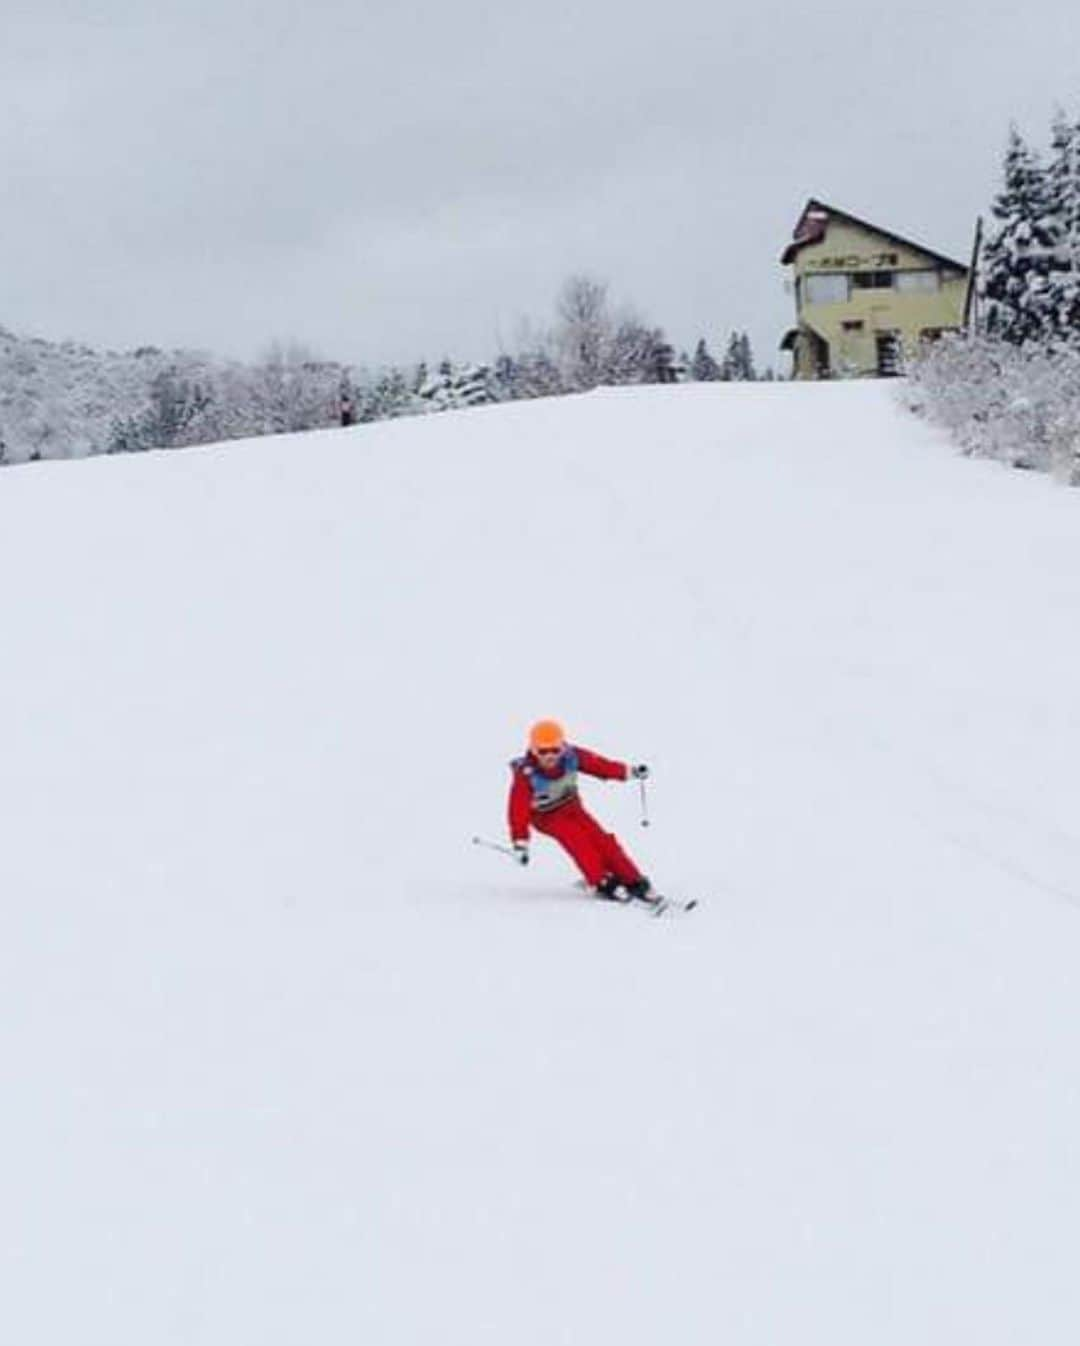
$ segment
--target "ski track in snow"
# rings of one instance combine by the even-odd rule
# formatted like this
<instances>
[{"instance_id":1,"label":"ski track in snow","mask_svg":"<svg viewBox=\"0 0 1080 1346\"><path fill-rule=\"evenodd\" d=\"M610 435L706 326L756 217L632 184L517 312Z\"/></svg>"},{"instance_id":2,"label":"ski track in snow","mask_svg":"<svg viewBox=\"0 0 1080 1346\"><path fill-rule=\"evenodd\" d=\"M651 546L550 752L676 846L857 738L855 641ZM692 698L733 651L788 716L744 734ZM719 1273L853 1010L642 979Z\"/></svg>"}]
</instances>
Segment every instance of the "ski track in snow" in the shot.
<instances>
[{"instance_id":1,"label":"ski track in snow","mask_svg":"<svg viewBox=\"0 0 1080 1346\"><path fill-rule=\"evenodd\" d=\"M1080 870L1075 778L1080 752L1080 493L959 456L897 407L887 384L629 389L204 450L28 467L0 473L0 530L14 564L0 601L3 628L0 1045L7 1087L0 1129L0 1303L18 1346L370 1343L799 1346L1072 1346L1080 1300L1071 1247L1080 1201L1077 1051ZM586 781L586 799L670 895L705 900L691 918L665 921L581 894L564 859L539 837L527 869L469 843L502 832L509 759L537 716L558 715L585 744L653 766L645 830L636 789Z\"/></svg>"}]
</instances>

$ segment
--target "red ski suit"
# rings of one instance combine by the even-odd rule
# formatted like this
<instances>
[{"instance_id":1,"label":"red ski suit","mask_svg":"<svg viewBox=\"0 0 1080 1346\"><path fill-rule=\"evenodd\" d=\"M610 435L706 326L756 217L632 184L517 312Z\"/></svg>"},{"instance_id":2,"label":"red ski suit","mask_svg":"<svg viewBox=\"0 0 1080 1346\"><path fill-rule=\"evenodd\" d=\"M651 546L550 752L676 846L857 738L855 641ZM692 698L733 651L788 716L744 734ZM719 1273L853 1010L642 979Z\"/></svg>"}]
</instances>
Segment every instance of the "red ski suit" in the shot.
<instances>
[{"instance_id":1,"label":"red ski suit","mask_svg":"<svg viewBox=\"0 0 1080 1346\"><path fill-rule=\"evenodd\" d=\"M567 745L554 767L546 770L531 752L512 763L513 776L508 803L509 829L514 842L528 842L531 827L557 841L574 860L587 883L594 887L608 874L625 884L638 882L644 877L612 833L606 832L584 807L577 791L578 771L604 779L625 781L630 773L626 764L607 759L585 748Z\"/></svg>"}]
</instances>

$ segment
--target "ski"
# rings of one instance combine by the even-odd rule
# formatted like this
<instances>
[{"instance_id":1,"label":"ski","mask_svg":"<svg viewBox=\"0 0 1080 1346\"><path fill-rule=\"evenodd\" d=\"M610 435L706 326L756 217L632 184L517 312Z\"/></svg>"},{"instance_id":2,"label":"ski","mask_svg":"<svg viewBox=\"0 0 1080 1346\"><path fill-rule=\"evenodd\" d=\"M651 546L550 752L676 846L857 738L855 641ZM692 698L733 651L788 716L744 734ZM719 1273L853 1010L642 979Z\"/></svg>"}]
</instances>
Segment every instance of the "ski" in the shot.
<instances>
[{"instance_id":1,"label":"ski","mask_svg":"<svg viewBox=\"0 0 1080 1346\"><path fill-rule=\"evenodd\" d=\"M647 909L651 917L658 918L666 914L677 915L687 914L695 909L699 905L698 898L680 899L658 893L647 898L631 899Z\"/></svg>"},{"instance_id":2,"label":"ski","mask_svg":"<svg viewBox=\"0 0 1080 1346\"><path fill-rule=\"evenodd\" d=\"M590 886L582 880L576 880L574 886L577 890L588 894L598 901L604 901L618 906L637 907L653 917L688 914L700 905L700 898L676 898L654 891L647 897L635 897L621 890L614 898L606 898L596 895Z\"/></svg>"}]
</instances>

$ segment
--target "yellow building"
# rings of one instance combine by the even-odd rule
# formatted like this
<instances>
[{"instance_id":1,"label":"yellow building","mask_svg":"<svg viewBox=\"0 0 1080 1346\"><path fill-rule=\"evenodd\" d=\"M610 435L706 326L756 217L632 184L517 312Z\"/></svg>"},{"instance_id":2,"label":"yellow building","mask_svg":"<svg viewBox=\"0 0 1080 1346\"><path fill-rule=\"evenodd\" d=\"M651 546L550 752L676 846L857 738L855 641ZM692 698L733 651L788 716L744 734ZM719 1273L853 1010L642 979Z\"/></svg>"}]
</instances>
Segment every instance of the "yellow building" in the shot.
<instances>
[{"instance_id":1,"label":"yellow building","mask_svg":"<svg viewBox=\"0 0 1080 1346\"><path fill-rule=\"evenodd\" d=\"M785 335L780 348L793 351L794 376L799 379L892 375L901 371L904 358L922 342L962 327L968 286L967 266L814 199L808 200L781 261L793 267L798 325Z\"/></svg>"}]
</instances>

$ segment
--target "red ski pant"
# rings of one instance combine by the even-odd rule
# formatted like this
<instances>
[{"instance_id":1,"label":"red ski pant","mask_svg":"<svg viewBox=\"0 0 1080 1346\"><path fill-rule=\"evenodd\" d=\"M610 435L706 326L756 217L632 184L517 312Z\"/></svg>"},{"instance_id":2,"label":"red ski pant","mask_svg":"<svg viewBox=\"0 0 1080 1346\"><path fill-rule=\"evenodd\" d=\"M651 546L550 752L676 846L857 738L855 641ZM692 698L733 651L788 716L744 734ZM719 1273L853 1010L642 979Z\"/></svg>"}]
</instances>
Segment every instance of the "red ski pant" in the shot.
<instances>
[{"instance_id":1,"label":"red ski pant","mask_svg":"<svg viewBox=\"0 0 1080 1346\"><path fill-rule=\"evenodd\" d=\"M604 831L600 824L575 800L550 813L534 813L530 821L536 830L556 840L576 863L586 882L594 888L606 874L611 874L622 883L633 883L643 878L641 872L622 848L614 834Z\"/></svg>"}]
</instances>

